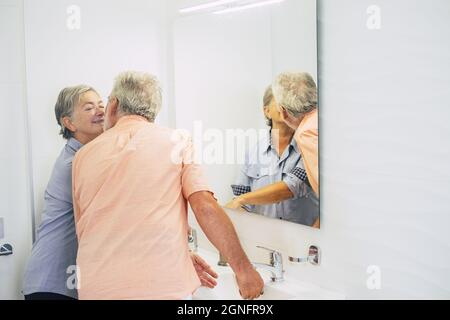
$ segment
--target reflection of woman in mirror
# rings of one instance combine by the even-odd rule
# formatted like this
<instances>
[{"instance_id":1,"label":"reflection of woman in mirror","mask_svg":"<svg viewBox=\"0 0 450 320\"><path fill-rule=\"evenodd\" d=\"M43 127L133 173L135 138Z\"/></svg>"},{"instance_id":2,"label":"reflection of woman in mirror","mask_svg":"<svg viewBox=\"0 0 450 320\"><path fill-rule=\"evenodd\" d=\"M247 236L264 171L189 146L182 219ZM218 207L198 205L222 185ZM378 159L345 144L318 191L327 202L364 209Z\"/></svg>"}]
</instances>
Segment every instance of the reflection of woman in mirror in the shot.
<instances>
[{"instance_id":1,"label":"reflection of woman in mirror","mask_svg":"<svg viewBox=\"0 0 450 320\"><path fill-rule=\"evenodd\" d=\"M314 227L319 217L318 198L309 184L300 152L294 139L293 139L295 131L284 122L277 108L271 86L266 91L264 97L264 114L270 127L267 137L260 139L257 146L247 151L245 164L240 171L236 183L231 187L235 196L234 200L227 204L228 208L236 209L240 208L269 217L298 223Z\"/></svg>"}]
</instances>

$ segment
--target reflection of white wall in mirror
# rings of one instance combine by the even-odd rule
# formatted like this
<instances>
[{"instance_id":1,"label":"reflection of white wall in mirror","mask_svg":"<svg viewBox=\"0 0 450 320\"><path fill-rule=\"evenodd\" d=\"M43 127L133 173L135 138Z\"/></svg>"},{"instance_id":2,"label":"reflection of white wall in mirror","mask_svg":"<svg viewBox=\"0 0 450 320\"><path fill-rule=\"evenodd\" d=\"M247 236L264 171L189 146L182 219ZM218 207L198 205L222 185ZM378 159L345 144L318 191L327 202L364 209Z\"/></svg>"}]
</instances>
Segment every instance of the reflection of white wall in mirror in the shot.
<instances>
[{"instance_id":1,"label":"reflection of white wall in mirror","mask_svg":"<svg viewBox=\"0 0 450 320\"><path fill-rule=\"evenodd\" d=\"M238 5L224 9L219 10L212 12L215 14L223 14L235 12L257 8L270 5L277 4L282 2L286 0L262 0L264 1L259 1L253 2L248 4Z\"/></svg>"},{"instance_id":2,"label":"reflection of white wall in mirror","mask_svg":"<svg viewBox=\"0 0 450 320\"><path fill-rule=\"evenodd\" d=\"M265 128L262 106L262 97L266 86L270 84L272 72L271 63L270 16L268 11L249 11L235 16L200 15L182 18L175 21L174 38L176 127L192 130L195 120L203 121L203 129L214 128L224 129L243 128ZM230 186L240 166L232 165L209 165L205 166L210 183L221 203L231 199L232 195Z\"/></svg>"},{"instance_id":3,"label":"reflection of white wall in mirror","mask_svg":"<svg viewBox=\"0 0 450 320\"><path fill-rule=\"evenodd\" d=\"M179 10L179 13L183 14L187 13L196 12L212 8L216 8L216 7L228 5L241 1L242 0L215 0L217 1L212 1L205 3L195 5L187 7L185 7Z\"/></svg>"},{"instance_id":4,"label":"reflection of white wall in mirror","mask_svg":"<svg viewBox=\"0 0 450 320\"><path fill-rule=\"evenodd\" d=\"M282 72L289 71L301 71L310 73L317 82L317 37L316 0L287 0L271 9L271 25L272 57L273 77Z\"/></svg>"},{"instance_id":5,"label":"reflection of white wall in mirror","mask_svg":"<svg viewBox=\"0 0 450 320\"><path fill-rule=\"evenodd\" d=\"M4 218L0 217L0 240L4 238Z\"/></svg>"},{"instance_id":6,"label":"reflection of white wall in mirror","mask_svg":"<svg viewBox=\"0 0 450 320\"><path fill-rule=\"evenodd\" d=\"M213 1L199 3L195 3L188 6L183 6L177 11L183 15L193 13L198 14L210 13L217 14L222 14L240 11L271 5L281 3L287 0L250 0L252 1L244 0L217 0Z\"/></svg>"}]
</instances>

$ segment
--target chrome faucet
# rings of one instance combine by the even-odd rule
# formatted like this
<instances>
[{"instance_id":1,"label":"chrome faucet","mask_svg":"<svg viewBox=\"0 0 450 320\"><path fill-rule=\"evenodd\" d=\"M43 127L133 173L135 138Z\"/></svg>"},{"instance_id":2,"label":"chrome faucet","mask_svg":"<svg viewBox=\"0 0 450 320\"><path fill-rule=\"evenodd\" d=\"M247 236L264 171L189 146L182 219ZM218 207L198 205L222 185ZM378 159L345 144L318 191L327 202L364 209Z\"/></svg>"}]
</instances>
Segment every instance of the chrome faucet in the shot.
<instances>
[{"instance_id":1,"label":"chrome faucet","mask_svg":"<svg viewBox=\"0 0 450 320\"><path fill-rule=\"evenodd\" d=\"M271 281L274 282L280 282L284 280L283 274L284 276L283 262L281 253L275 250L267 248L261 246L257 246L257 248L269 251L270 255L270 262L269 264L263 263L251 263L257 268L259 268L264 269L270 271L272 275L271 277Z\"/></svg>"}]
</instances>

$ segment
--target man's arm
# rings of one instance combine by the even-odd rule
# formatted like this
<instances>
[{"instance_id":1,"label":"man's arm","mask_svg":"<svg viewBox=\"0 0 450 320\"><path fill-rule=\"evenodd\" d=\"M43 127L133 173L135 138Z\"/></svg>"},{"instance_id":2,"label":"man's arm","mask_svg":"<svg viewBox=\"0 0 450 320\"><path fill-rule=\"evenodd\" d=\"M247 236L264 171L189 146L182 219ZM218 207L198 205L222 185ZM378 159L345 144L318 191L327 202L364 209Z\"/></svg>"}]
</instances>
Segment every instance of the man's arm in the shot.
<instances>
[{"instance_id":1,"label":"man's arm","mask_svg":"<svg viewBox=\"0 0 450 320\"><path fill-rule=\"evenodd\" d=\"M235 273L242 297L246 299L253 299L259 297L263 289L264 283L258 272L256 271L243 250L238 238L237 234L231 221L223 210L219 205L210 192L200 191L192 194L188 199L194 213L200 226L210 241L221 253L227 260Z\"/></svg>"}]
</instances>

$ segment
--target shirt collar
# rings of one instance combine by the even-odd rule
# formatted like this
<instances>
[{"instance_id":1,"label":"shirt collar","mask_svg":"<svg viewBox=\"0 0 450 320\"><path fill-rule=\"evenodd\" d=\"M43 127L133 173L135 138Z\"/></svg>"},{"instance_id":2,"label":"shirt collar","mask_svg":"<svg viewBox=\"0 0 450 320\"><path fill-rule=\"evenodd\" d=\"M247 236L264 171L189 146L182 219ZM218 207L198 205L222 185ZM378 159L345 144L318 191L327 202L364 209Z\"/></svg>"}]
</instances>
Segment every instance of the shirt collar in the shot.
<instances>
[{"instance_id":1,"label":"shirt collar","mask_svg":"<svg viewBox=\"0 0 450 320\"><path fill-rule=\"evenodd\" d=\"M115 126L121 125L124 123L128 123L138 121L143 121L151 123L145 118L145 117L137 115L124 115L126 116L122 116L117 122Z\"/></svg>"},{"instance_id":2,"label":"shirt collar","mask_svg":"<svg viewBox=\"0 0 450 320\"><path fill-rule=\"evenodd\" d=\"M67 145L75 152L76 152L83 146L79 141L72 137L68 140Z\"/></svg>"},{"instance_id":3,"label":"shirt collar","mask_svg":"<svg viewBox=\"0 0 450 320\"><path fill-rule=\"evenodd\" d=\"M272 143L271 130L269 130L267 135L265 139L261 139L260 149L262 152L267 154L271 149L275 150L275 149ZM290 142L289 147L292 146L297 153L299 153L299 150L296 142L293 136Z\"/></svg>"},{"instance_id":4,"label":"shirt collar","mask_svg":"<svg viewBox=\"0 0 450 320\"><path fill-rule=\"evenodd\" d=\"M297 153L300 153L295 139L294 136L295 138L295 134L294 134L291 140L290 145L291 146L292 146Z\"/></svg>"}]
</instances>

